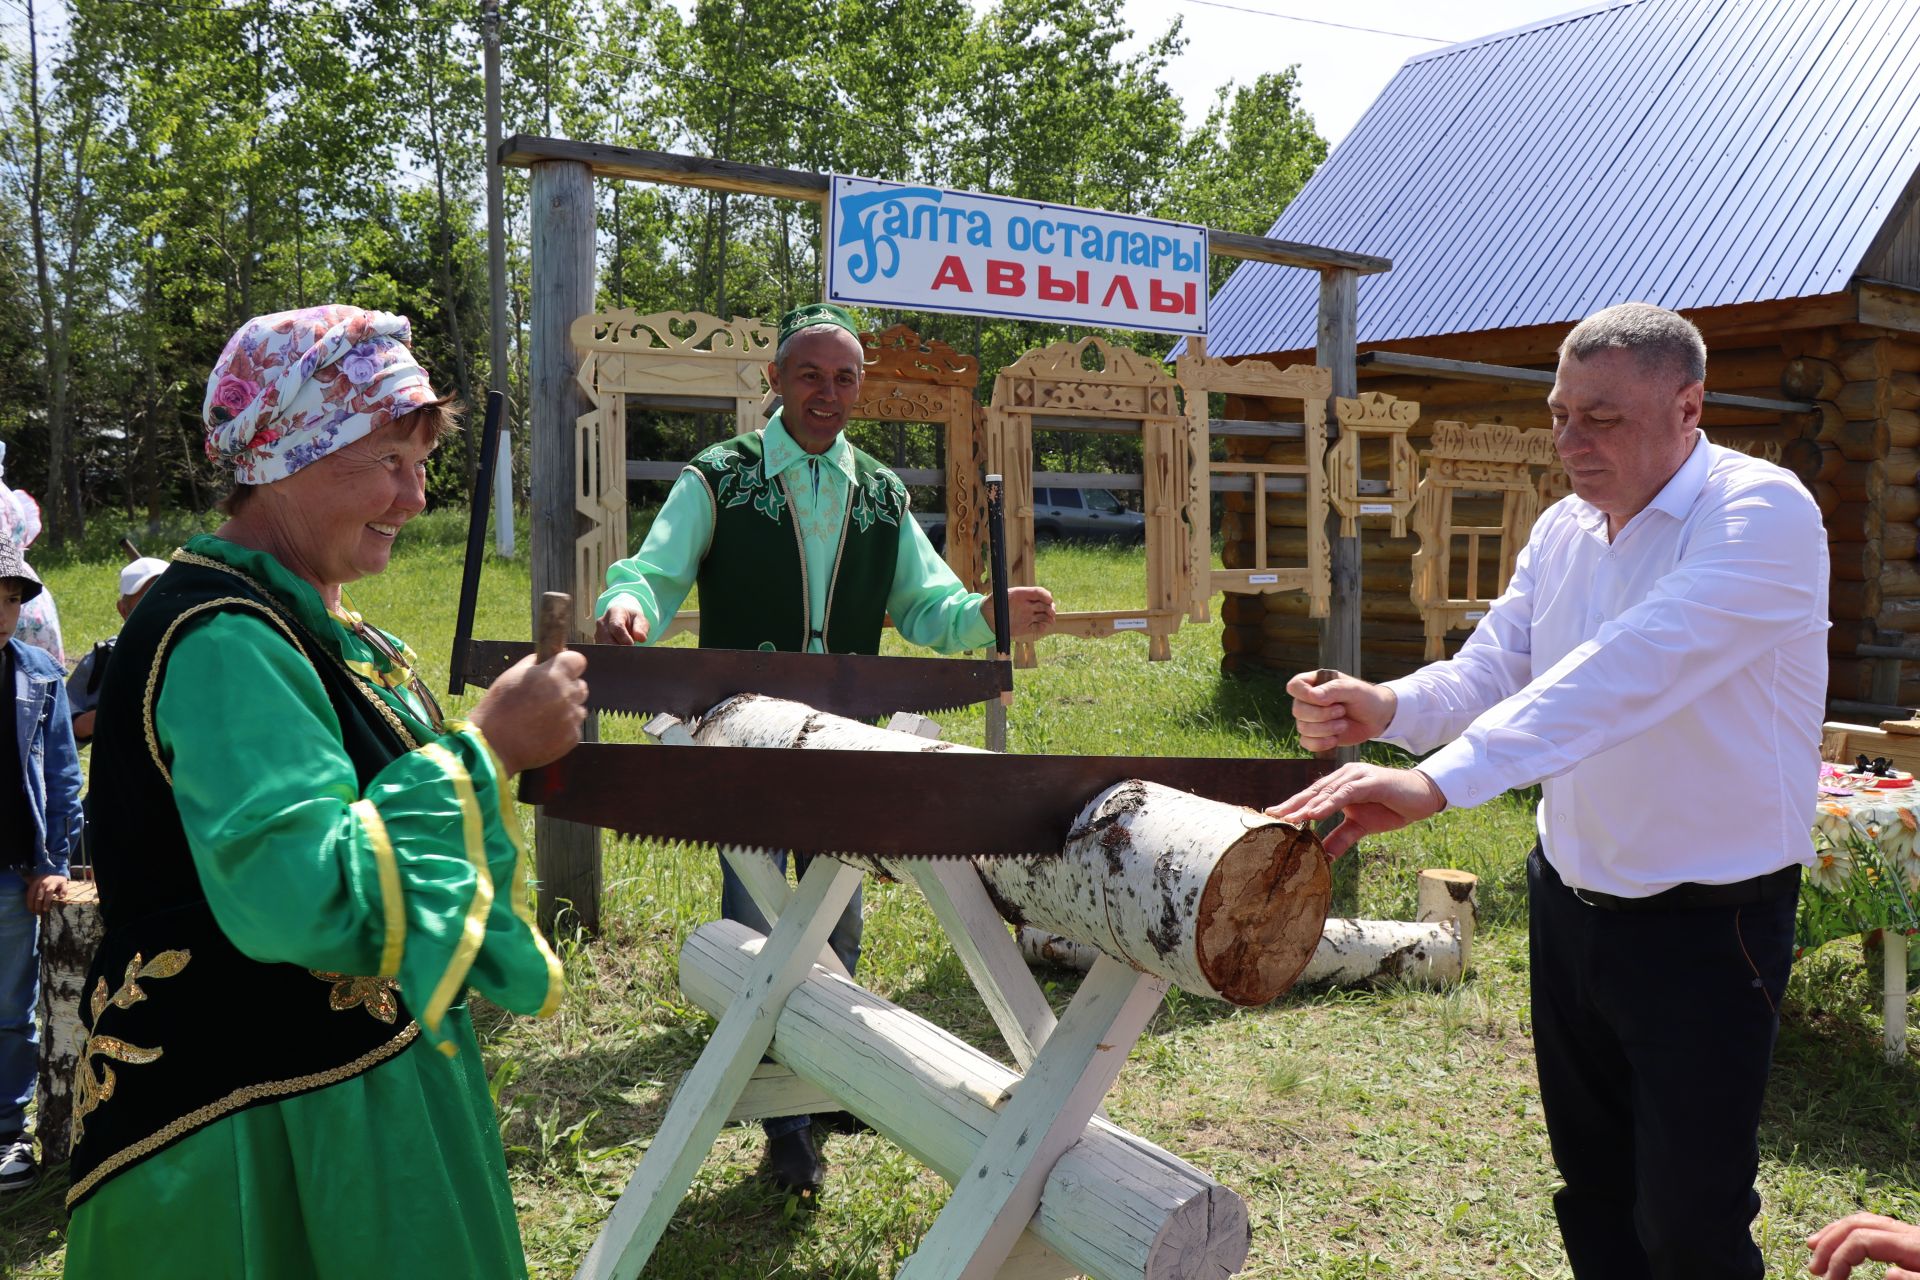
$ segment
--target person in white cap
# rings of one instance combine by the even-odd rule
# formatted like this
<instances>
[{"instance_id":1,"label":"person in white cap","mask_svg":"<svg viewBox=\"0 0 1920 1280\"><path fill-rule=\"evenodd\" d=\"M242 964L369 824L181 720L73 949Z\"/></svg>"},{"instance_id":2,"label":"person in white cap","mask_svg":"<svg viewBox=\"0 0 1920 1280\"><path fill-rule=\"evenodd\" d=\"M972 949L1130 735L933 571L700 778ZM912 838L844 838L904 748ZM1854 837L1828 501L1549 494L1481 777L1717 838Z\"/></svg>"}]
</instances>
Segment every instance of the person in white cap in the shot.
<instances>
[{"instance_id":1,"label":"person in white cap","mask_svg":"<svg viewBox=\"0 0 1920 1280\"><path fill-rule=\"evenodd\" d=\"M67 679L67 690L76 741L83 744L91 740L99 694L117 634L95 643ZM126 565L119 573L117 610L124 622L146 590L168 567L168 561L145 555Z\"/></svg>"}]
</instances>

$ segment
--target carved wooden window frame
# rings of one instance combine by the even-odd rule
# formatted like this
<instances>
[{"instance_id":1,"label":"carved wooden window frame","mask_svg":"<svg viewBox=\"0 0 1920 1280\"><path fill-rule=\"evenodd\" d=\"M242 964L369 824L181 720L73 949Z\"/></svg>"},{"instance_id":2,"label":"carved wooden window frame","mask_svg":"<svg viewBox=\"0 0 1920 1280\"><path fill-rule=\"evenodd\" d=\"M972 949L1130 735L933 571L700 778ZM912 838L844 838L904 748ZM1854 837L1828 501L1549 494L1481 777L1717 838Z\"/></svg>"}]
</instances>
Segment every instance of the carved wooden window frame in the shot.
<instances>
[{"instance_id":1,"label":"carved wooden window frame","mask_svg":"<svg viewBox=\"0 0 1920 1280\"><path fill-rule=\"evenodd\" d=\"M1411 599L1423 616L1426 660L1445 657L1445 632L1477 623L1507 585L1539 511L1546 475L1557 463L1549 429L1522 429L1503 424L1435 423L1425 474L1419 485L1410 522L1421 543L1413 557ZM1497 526L1463 525L1454 522L1453 501L1459 493L1501 496L1501 523ZM1477 594L1481 540L1488 536L1500 540L1495 582L1489 594ZM1457 535L1468 538L1468 594L1450 596L1453 544Z\"/></svg>"},{"instance_id":2,"label":"carved wooden window frame","mask_svg":"<svg viewBox=\"0 0 1920 1280\"><path fill-rule=\"evenodd\" d=\"M1327 456L1329 501L1341 517L1340 537L1357 537L1357 518L1366 515L1390 516L1392 537L1406 537L1408 516L1415 499L1419 461L1407 433L1419 416L1420 404L1379 392L1365 392L1354 398L1338 397L1335 407L1340 436ZM1384 438L1389 448L1387 494L1363 496L1359 491L1360 473L1359 460L1362 441Z\"/></svg>"},{"instance_id":3,"label":"carved wooden window frame","mask_svg":"<svg viewBox=\"0 0 1920 1280\"><path fill-rule=\"evenodd\" d=\"M1321 366L1295 365L1282 369L1263 360L1231 360L1188 353L1175 362L1179 381L1185 395L1190 450L1189 506L1195 516L1188 530L1187 560L1191 567L1191 609L1194 620L1206 620L1212 593L1224 591L1253 594L1304 592L1312 618L1327 617L1331 598L1329 504L1326 478L1326 405L1332 393L1331 371ZM1302 430L1300 463L1210 458L1208 396L1211 392L1254 398L1299 402ZM1211 570L1211 478L1215 476L1248 476L1253 483L1254 564L1251 568ZM1267 478L1289 475L1303 479L1307 556L1305 566L1275 566L1268 561L1266 531Z\"/></svg>"},{"instance_id":4,"label":"carved wooden window frame","mask_svg":"<svg viewBox=\"0 0 1920 1280\"><path fill-rule=\"evenodd\" d=\"M576 602L576 625L582 635L594 633L593 608L609 565L632 554L627 535L626 402L627 395L677 395L733 399L736 435L755 429L764 422L765 368L777 347L774 327L749 316L728 320L705 313L674 311L643 313L622 309L581 316L571 325L570 338L583 355L576 379L593 401L594 409L577 419L575 565L578 582L595 584L595 593L581 592ZM658 638L663 640L677 630L697 630L697 611L682 611Z\"/></svg>"},{"instance_id":5,"label":"carved wooden window frame","mask_svg":"<svg viewBox=\"0 0 1920 1280\"><path fill-rule=\"evenodd\" d=\"M1146 519L1147 599L1146 608L1058 613L1055 632L1094 638L1137 631L1147 634L1149 660L1162 661L1171 658L1170 638L1187 616L1192 590L1185 576L1190 500L1188 422L1178 403L1177 384L1162 363L1091 336L1032 350L999 372L985 417L987 469L1004 476L1010 585L1034 586L1033 417L1133 420L1142 424L1143 507ZM1032 643L1015 644L1015 665L1029 668L1036 662ZM1093 371L1084 366L1088 351L1097 352L1102 368ZM1050 422L1046 430L1073 429Z\"/></svg>"}]
</instances>

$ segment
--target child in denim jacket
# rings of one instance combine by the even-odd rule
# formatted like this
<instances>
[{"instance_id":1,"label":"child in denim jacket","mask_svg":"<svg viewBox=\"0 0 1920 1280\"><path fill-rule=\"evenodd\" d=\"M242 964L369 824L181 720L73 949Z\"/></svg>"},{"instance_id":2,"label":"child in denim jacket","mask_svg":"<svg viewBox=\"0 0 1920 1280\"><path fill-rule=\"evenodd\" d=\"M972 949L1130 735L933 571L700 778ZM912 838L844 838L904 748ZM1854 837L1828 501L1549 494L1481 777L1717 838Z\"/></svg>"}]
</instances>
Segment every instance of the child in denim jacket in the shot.
<instances>
[{"instance_id":1,"label":"child in denim jacket","mask_svg":"<svg viewBox=\"0 0 1920 1280\"><path fill-rule=\"evenodd\" d=\"M15 637L23 604L43 592L43 585L15 542L0 531L0 679L12 690L14 711L11 726L0 732L0 1193L30 1186L39 1176L25 1115L37 1074L39 1039L36 1024L39 966L38 919L65 889L70 854L80 837L80 772L60 663Z\"/></svg>"}]
</instances>

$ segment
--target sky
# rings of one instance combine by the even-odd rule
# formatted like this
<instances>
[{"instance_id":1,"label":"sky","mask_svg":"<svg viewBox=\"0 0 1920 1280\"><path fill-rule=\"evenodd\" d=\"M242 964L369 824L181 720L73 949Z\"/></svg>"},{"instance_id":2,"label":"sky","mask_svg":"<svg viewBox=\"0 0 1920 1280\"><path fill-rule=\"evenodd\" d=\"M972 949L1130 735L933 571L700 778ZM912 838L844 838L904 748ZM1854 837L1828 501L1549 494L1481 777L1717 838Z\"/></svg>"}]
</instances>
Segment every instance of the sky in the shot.
<instances>
[{"instance_id":1,"label":"sky","mask_svg":"<svg viewBox=\"0 0 1920 1280\"><path fill-rule=\"evenodd\" d=\"M1593 7L1592 0L1127 0L1125 14L1141 45L1179 18L1188 48L1168 69L1167 80L1185 104L1189 124L1199 124L1223 82L1247 83L1263 73L1298 64L1302 103L1328 142L1337 145L1406 59L1442 46Z\"/></svg>"}]
</instances>

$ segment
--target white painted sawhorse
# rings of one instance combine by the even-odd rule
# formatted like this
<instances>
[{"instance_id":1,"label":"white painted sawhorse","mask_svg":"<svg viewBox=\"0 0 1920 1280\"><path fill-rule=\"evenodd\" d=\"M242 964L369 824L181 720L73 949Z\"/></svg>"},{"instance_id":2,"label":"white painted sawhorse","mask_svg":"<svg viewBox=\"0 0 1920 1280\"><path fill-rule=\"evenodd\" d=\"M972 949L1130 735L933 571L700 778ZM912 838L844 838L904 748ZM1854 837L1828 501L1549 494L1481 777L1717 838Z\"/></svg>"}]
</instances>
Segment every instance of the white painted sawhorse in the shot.
<instances>
[{"instance_id":1,"label":"white painted sawhorse","mask_svg":"<svg viewBox=\"0 0 1920 1280\"><path fill-rule=\"evenodd\" d=\"M972 864L961 860L923 860L901 865L928 901L1024 1074L920 1246L898 1273L899 1280L1061 1280L1077 1270L1024 1231L1037 1208L1046 1177L1059 1157L1083 1134L1165 994L1168 982L1102 955L1057 1022ZM576 1280L637 1280L726 1122L841 1109L841 1103L777 1066L761 1063L787 998L816 964L844 976L844 968L824 943L861 881L861 870L827 857L816 857L794 890L766 854L728 850L725 855L772 926L741 994L728 1006L695 1065L673 1096L658 1132L576 1275ZM648 726L664 742L677 735Z\"/></svg>"}]
</instances>

